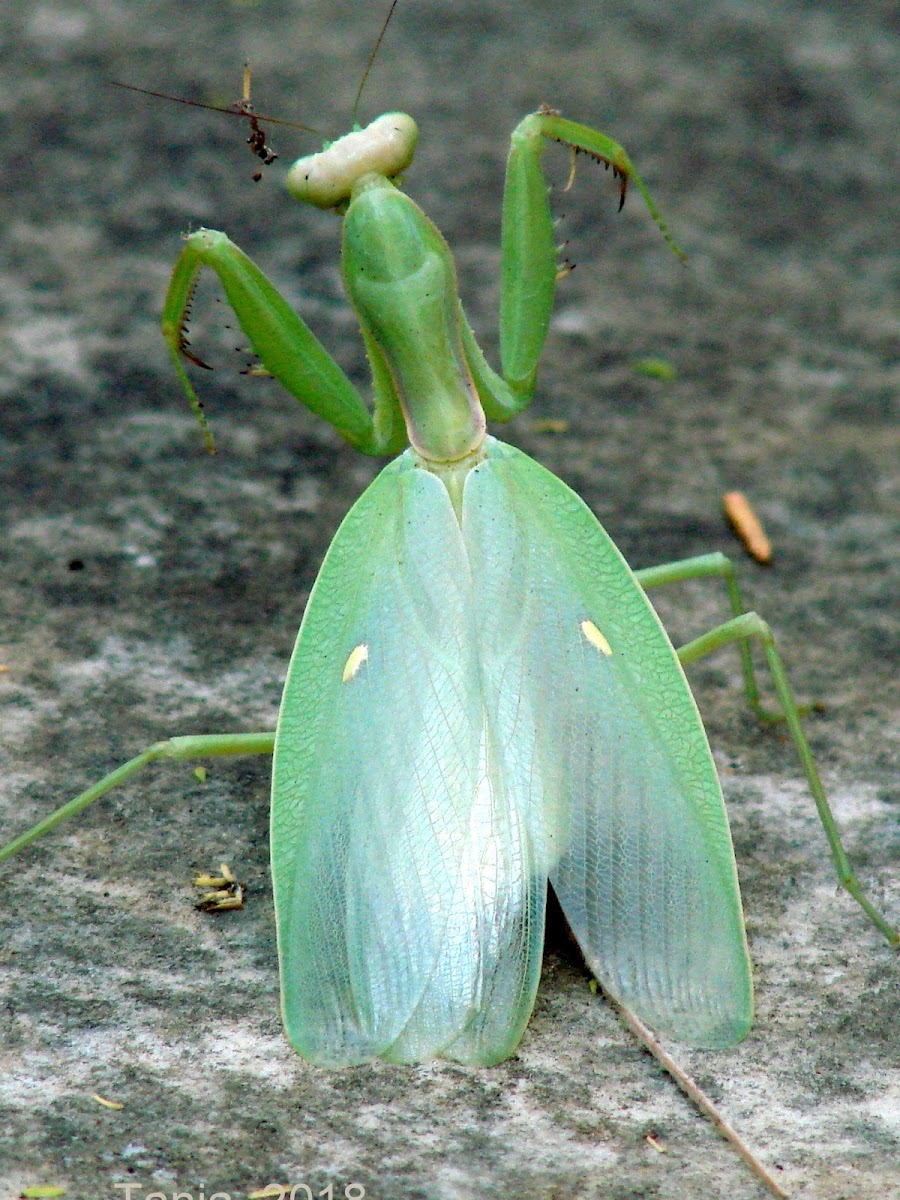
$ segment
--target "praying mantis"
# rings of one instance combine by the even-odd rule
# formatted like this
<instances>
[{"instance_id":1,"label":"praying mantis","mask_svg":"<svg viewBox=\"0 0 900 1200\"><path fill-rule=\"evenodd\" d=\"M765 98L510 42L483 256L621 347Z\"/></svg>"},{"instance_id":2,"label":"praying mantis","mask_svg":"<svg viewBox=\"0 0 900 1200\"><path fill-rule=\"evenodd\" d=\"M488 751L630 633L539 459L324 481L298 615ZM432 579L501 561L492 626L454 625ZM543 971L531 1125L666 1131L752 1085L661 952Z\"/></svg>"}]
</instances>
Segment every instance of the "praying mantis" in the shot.
<instances>
[{"instance_id":1,"label":"praying mantis","mask_svg":"<svg viewBox=\"0 0 900 1200\"><path fill-rule=\"evenodd\" d=\"M864 895L845 854L770 627L743 605L732 565L718 553L633 573L589 510L557 477L487 433L486 420L504 423L532 401L559 269L541 155L549 140L599 159L639 192L665 233L652 200L621 145L545 107L522 120L512 136L503 205L499 373L489 367L464 316L448 244L399 184L413 160L418 130L410 116L390 112L294 164L287 181L294 198L342 215L344 283L361 327L373 375L373 410L255 265L223 233L201 229L187 238L165 299L163 327L178 375L208 439L205 419L186 367L185 316L200 267L214 270L263 368L363 454L395 455L343 520L321 568L291 659L277 731L172 738L155 744L0 850L3 861L155 761L273 753L271 848L285 1030L298 1054L320 1066L343 1067L378 1058L411 1063L438 1057L487 1066L513 1054L531 1013L539 976L548 880L552 885L587 961L606 988L657 1030L696 1046L727 1047L743 1038L752 1023L751 972L731 840L721 789L683 666L728 644L739 645L749 703L763 716L748 641L759 641L843 884L893 946L900 936ZM645 592L681 579L720 578L727 591L733 619L675 651Z\"/></svg>"}]
</instances>

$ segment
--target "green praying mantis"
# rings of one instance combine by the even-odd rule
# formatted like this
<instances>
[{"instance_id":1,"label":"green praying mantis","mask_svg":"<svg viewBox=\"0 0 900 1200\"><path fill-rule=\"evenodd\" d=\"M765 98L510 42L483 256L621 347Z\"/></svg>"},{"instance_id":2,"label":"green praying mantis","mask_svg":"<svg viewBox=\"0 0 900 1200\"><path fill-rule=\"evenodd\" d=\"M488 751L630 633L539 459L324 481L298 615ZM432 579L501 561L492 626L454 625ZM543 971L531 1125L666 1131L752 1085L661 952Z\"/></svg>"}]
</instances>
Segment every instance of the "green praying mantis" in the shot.
<instances>
[{"instance_id":1,"label":"green praying mantis","mask_svg":"<svg viewBox=\"0 0 900 1200\"><path fill-rule=\"evenodd\" d=\"M772 633L756 613L745 611L731 562L717 553L633 573L586 505L561 481L523 453L487 434L486 421L507 422L531 403L559 271L541 152L550 140L598 159L638 190L673 248L652 199L621 145L544 107L523 119L512 135L503 202L499 373L489 366L465 318L448 243L399 185L413 158L418 132L411 116L391 111L297 162L287 177L294 198L342 215L344 281L364 337L373 379L373 409L257 267L223 233L204 229L187 236L164 303L163 327L175 367L208 440L209 431L187 369L186 314L200 267L214 270L262 367L363 454L395 455L344 518L322 565L298 634L275 732L177 737L153 745L0 850L5 860L154 761L273 753L271 852L285 1030L297 1053L319 1066L341 1067L376 1059L413 1063L438 1056L477 1066L497 1063L514 1052L531 1014L540 972L548 881L588 962L606 989L656 1030L699 1047L728 1047L746 1035L752 1020L751 970L727 814L704 730L682 668L723 645L739 644L749 704L763 716L748 642L759 640L843 885L893 946L900 936L865 896L845 854ZM676 651L647 597L648 588L708 576L724 581L733 618Z\"/></svg>"}]
</instances>

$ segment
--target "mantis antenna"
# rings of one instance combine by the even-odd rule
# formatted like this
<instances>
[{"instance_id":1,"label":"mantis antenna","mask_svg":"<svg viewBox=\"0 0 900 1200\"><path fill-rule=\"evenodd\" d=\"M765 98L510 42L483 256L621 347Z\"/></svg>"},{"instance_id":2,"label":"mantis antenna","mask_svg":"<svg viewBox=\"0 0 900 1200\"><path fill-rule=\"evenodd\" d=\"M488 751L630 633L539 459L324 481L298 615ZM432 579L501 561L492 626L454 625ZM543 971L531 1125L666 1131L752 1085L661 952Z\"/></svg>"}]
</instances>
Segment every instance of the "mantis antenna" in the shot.
<instances>
[{"instance_id":1,"label":"mantis antenna","mask_svg":"<svg viewBox=\"0 0 900 1200\"><path fill-rule=\"evenodd\" d=\"M360 101L372 67L377 56L387 29L399 0L392 0L391 4L372 50L367 61L355 98L352 113L352 124L354 128L358 128L358 112Z\"/></svg>"}]
</instances>

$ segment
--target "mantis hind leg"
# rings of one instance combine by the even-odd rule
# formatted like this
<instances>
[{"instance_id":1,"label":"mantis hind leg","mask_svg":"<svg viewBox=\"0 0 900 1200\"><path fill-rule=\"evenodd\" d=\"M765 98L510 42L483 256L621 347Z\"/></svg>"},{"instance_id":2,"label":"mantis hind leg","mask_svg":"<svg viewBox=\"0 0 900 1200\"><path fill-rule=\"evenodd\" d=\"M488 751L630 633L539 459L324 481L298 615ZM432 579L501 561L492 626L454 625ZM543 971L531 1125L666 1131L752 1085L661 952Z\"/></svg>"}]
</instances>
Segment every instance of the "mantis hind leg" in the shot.
<instances>
[{"instance_id":1,"label":"mantis hind leg","mask_svg":"<svg viewBox=\"0 0 900 1200\"><path fill-rule=\"evenodd\" d=\"M740 617L748 611L741 594L733 562L725 554L715 552L636 571L635 575L645 590L662 585L696 579L715 577L722 578L733 617ZM783 709L768 710L762 701L748 640L743 638L738 644L747 703L759 720L765 724L787 720ZM814 704L795 706L802 717L818 707Z\"/></svg>"},{"instance_id":2,"label":"mantis hind leg","mask_svg":"<svg viewBox=\"0 0 900 1200\"><path fill-rule=\"evenodd\" d=\"M677 654L682 665L687 665L724 646L737 642L743 654L749 647L749 639L757 639L760 643L770 671L783 715L796 749L823 827L841 884L858 903L871 921L893 947L900 947L900 931L891 925L867 898L849 860L801 721L802 712L796 703L781 656L770 627L756 612L744 612L678 649ZM721 573L711 568L697 571L696 575L682 574L679 579ZM650 574L651 583L668 581ZM687 564L674 564L676 571ZM725 557L712 555L708 559Z\"/></svg>"},{"instance_id":3,"label":"mantis hind leg","mask_svg":"<svg viewBox=\"0 0 900 1200\"><path fill-rule=\"evenodd\" d=\"M274 751L275 732L253 734L184 736L175 737L153 744L138 755L105 776L94 785L54 811L31 828L0 848L0 863L10 858L66 820L76 815L150 764L159 761L185 761L198 758L245 755L270 754Z\"/></svg>"}]
</instances>

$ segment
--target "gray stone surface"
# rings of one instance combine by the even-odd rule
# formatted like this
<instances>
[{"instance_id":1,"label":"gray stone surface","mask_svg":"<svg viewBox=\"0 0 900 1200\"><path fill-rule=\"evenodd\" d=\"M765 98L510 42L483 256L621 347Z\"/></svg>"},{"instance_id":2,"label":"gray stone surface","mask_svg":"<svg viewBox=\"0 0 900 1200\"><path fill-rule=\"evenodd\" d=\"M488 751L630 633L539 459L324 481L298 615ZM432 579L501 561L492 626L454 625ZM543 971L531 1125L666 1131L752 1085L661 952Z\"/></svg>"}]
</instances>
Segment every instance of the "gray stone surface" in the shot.
<instances>
[{"instance_id":1,"label":"gray stone surface","mask_svg":"<svg viewBox=\"0 0 900 1200\"><path fill-rule=\"evenodd\" d=\"M610 181L586 162L571 193L553 199L576 271L563 282L536 405L504 433L566 479L593 507L636 565L722 548L738 555L748 596L781 636L799 693L828 701L808 729L850 849L876 901L900 917L895 756L896 439L891 406L897 331L890 295L897 233L889 208L898 62L888 3L784 3L403 0L364 99L364 115L403 106L421 120L422 147L407 182L456 249L468 311L490 351L494 350L499 207L506 137L520 115L544 101L612 132L629 147L691 259L686 269L670 256L637 201L617 218ZM383 7L342 1L177 4L172 0L13 0L1 14L4 234L0 259L0 555L1 830L11 834L152 741L173 733L262 729L274 723L283 671L316 569L340 518L377 469L269 383L237 374L246 361L213 287L200 289L193 339L218 369L200 380L221 452L205 458L157 333L158 312L181 232L204 223L225 229L259 260L361 384L366 364L338 283L336 219L301 210L281 193L277 167L258 185L238 122L108 88L110 78L226 103L238 91L241 60L253 59L260 108L340 133ZM203 785L185 768L157 768L4 869L0 899L0 1196L40 1182L65 1185L70 1197L191 1193L243 1195L271 1180L343 1192L355 1180L376 1200L759 1197L760 1187L591 993L585 971L563 943L550 951L534 1017L515 1058L492 1070L378 1065L330 1074L299 1062L281 1038L267 856L266 763L213 764ZM677 1052L797 1198L856 1200L900 1195L897 959L835 884L824 841L784 735L757 727L742 703L736 657L727 651L693 673L729 799L759 993L757 1026L733 1053ZM777 545L769 571L744 559L719 517L720 492L738 486L751 493ZM225 859L250 886L246 910L215 918L194 911L190 876ZM677 639L693 636L725 616L712 583L673 589L662 609ZM668 384L635 375L628 364L646 354L668 357L680 374ZM301 133L270 130L285 159L312 145ZM567 420L563 434L535 432L533 417ZM122 1102L119 1112L98 1105L92 1092Z\"/></svg>"}]
</instances>

